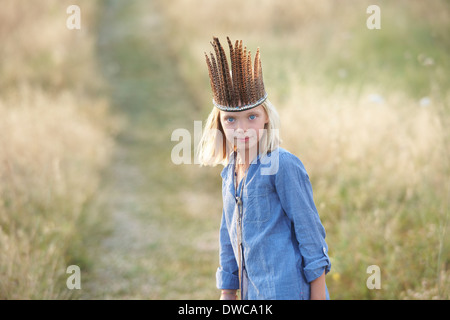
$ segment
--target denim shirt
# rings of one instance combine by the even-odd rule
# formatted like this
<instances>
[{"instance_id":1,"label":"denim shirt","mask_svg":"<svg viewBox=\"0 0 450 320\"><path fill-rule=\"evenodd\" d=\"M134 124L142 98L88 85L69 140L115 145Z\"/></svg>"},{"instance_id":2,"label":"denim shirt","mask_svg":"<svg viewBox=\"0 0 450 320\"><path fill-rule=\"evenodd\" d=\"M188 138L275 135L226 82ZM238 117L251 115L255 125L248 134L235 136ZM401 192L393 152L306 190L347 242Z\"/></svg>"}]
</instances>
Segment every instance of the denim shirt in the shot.
<instances>
[{"instance_id":1,"label":"denim shirt","mask_svg":"<svg viewBox=\"0 0 450 320\"><path fill-rule=\"evenodd\" d=\"M310 299L310 282L319 277L324 271L328 273L331 266L328 254L328 247L325 241L325 232L314 204L312 189L308 175L302 163L296 156L281 148L277 149L263 157L258 157L249 166L246 179L241 180L238 191L243 187L242 194L243 209L242 230L243 258L248 278L248 299ZM220 266L216 272L217 288L222 289L239 289L238 264L237 225L234 179L234 161L232 156L231 161L222 171L223 212L220 230Z\"/></svg>"}]
</instances>

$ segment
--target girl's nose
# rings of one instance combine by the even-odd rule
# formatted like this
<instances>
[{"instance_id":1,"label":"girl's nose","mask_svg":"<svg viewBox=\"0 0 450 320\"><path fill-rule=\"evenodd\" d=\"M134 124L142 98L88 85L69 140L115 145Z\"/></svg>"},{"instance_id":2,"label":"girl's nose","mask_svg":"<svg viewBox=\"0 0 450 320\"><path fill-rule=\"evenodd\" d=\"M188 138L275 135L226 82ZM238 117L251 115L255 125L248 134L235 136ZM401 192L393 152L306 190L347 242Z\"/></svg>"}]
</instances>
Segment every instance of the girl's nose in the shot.
<instances>
[{"instance_id":1,"label":"girl's nose","mask_svg":"<svg viewBox=\"0 0 450 320\"><path fill-rule=\"evenodd\" d=\"M237 121L237 127L236 131L240 130L242 131L238 133L244 133L247 129L245 122L246 121Z\"/></svg>"},{"instance_id":2,"label":"girl's nose","mask_svg":"<svg viewBox=\"0 0 450 320\"><path fill-rule=\"evenodd\" d=\"M241 127L239 126L235 131L235 132L237 135L241 135L245 133L245 130Z\"/></svg>"}]
</instances>

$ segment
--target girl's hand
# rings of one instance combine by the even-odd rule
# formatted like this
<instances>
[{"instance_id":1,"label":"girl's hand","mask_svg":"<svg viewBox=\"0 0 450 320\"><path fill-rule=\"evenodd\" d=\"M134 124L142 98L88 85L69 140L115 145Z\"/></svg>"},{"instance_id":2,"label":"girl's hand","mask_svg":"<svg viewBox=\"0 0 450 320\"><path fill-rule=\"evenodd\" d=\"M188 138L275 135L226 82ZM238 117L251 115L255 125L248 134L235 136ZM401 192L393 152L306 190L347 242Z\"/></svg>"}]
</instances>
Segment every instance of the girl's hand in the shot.
<instances>
[{"instance_id":1,"label":"girl's hand","mask_svg":"<svg viewBox=\"0 0 450 320\"><path fill-rule=\"evenodd\" d=\"M222 290L220 298L220 300L237 300L236 290Z\"/></svg>"},{"instance_id":2,"label":"girl's hand","mask_svg":"<svg viewBox=\"0 0 450 320\"><path fill-rule=\"evenodd\" d=\"M311 282L311 286L310 299L313 300L325 300L326 298L326 294L325 271L321 276Z\"/></svg>"}]
</instances>

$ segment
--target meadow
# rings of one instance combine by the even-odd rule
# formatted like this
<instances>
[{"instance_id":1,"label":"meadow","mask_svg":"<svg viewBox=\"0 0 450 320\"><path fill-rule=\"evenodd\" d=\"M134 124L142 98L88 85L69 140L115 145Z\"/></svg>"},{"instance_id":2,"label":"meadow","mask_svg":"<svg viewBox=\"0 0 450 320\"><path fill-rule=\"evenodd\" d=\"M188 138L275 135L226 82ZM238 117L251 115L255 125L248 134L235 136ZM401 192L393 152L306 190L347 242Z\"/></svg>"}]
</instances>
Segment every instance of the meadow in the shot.
<instances>
[{"instance_id":1,"label":"meadow","mask_svg":"<svg viewBox=\"0 0 450 320\"><path fill-rule=\"evenodd\" d=\"M282 146L299 156L308 171L314 191L314 199L327 233L332 268L326 279L332 299L450 299L449 243L450 181L450 42L450 6L448 1L377 1L381 15L381 29L367 29L369 0L208 1L198 0L154 1L22 0L2 2L0 17L0 245L0 299L218 299L219 292L215 287L215 271L218 265L218 231L221 214L220 167L201 168L197 165L177 165L171 162L171 132L182 127L194 134L194 121L205 121L213 105L204 54L213 50L209 43L215 35L226 45L226 37L241 39L254 52L259 45L266 89L281 118ZM79 265L82 273L82 290L67 290L66 266ZM82 14L82 30L69 30L66 26L68 5L79 4ZM369 266L379 266L381 289L370 289L367 285Z\"/></svg>"},{"instance_id":2,"label":"meadow","mask_svg":"<svg viewBox=\"0 0 450 320\"><path fill-rule=\"evenodd\" d=\"M208 101L210 96L202 53L214 50L206 41L216 35L226 45L226 35L233 39L243 39L248 48L260 47L265 81L271 102L278 108L282 121L281 128L282 146L296 154L305 164L312 182L316 204L325 227L332 260L332 270L326 278L332 297L338 299L449 299L449 252L448 227L450 196L450 76L450 42L445 30L450 26L450 9L446 1L413 1L379 2L382 29L369 30L366 25L368 1L246 1L208 2L200 1L178 1L176 5L164 6L171 28L171 39L186 82L202 101ZM371 265L379 266L381 273L381 289L369 290L365 284L371 273L366 270ZM204 118L209 113L209 106L204 106Z\"/></svg>"},{"instance_id":3,"label":"meadow","mask_svg":"<svg viewBox=\"0 0 450 320\"><path fill-rule=\"evenodd\" d=\"M81 33L73 32L66 27L66 9L71 3L67 1L46 0L42 1L2 1L0 15L0 148L0 299L58 299L74 297L75 292L66 288L67 270L68 265L77 264L83 269L89 264L86 249L87 237L91 242L102 229L98 215L100 206L97 195L103 168L108 164L114 140L115 122L109 111L109 102L107 96L99 93L104 91L103 79L98 76L95 57L93 29L85 28ZM83 18L86 26L92 23L96 5L87 0L79 2L86 10Z\"/></svg>"}]
</instances>

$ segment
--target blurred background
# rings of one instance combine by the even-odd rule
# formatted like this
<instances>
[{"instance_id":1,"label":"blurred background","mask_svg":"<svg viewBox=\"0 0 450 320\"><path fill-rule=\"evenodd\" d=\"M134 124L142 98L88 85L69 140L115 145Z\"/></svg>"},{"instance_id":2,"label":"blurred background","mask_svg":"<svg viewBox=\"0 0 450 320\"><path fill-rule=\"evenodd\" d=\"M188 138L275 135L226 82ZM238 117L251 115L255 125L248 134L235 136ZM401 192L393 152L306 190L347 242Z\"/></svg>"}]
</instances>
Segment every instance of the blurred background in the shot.
<instances>
[{"instance_id":1,"label":"blurred background","mask_svg":"<svg viewBox=\"0 0 450 320\"><path fill-rule=\"evenodd\" d=\"M194 164L174 165L170 153L177 142L171 141L171 133L179 127L190 131L194 163L194 121L205 121L212 108L210 87L204 54L213 50L209 43L215 35L226 45L226 36L241 40L254 53L260 47L266 89L281 118L282 146L298 156L308 171L314 191L314 199L327 233L332 268L326 279L332 299L449 299L450 124L450 3L444 0L420 1L353 0L227 1L186 0L166 1L72 0L0 1L0 299L218 299L219 293L215 286L215 272L218 265L218 232L222 210L220 167L202 168ZM69 265L79 265L81 272L81 290L67 288ZM365 10L374 3L380 7L380 29L367 29L366 21L372 15ZM367 288L367 267L379 265L381 289ZM68 29L68 7L74 4L80 6L80 29Z\"/></svg>"}]
</instances>

